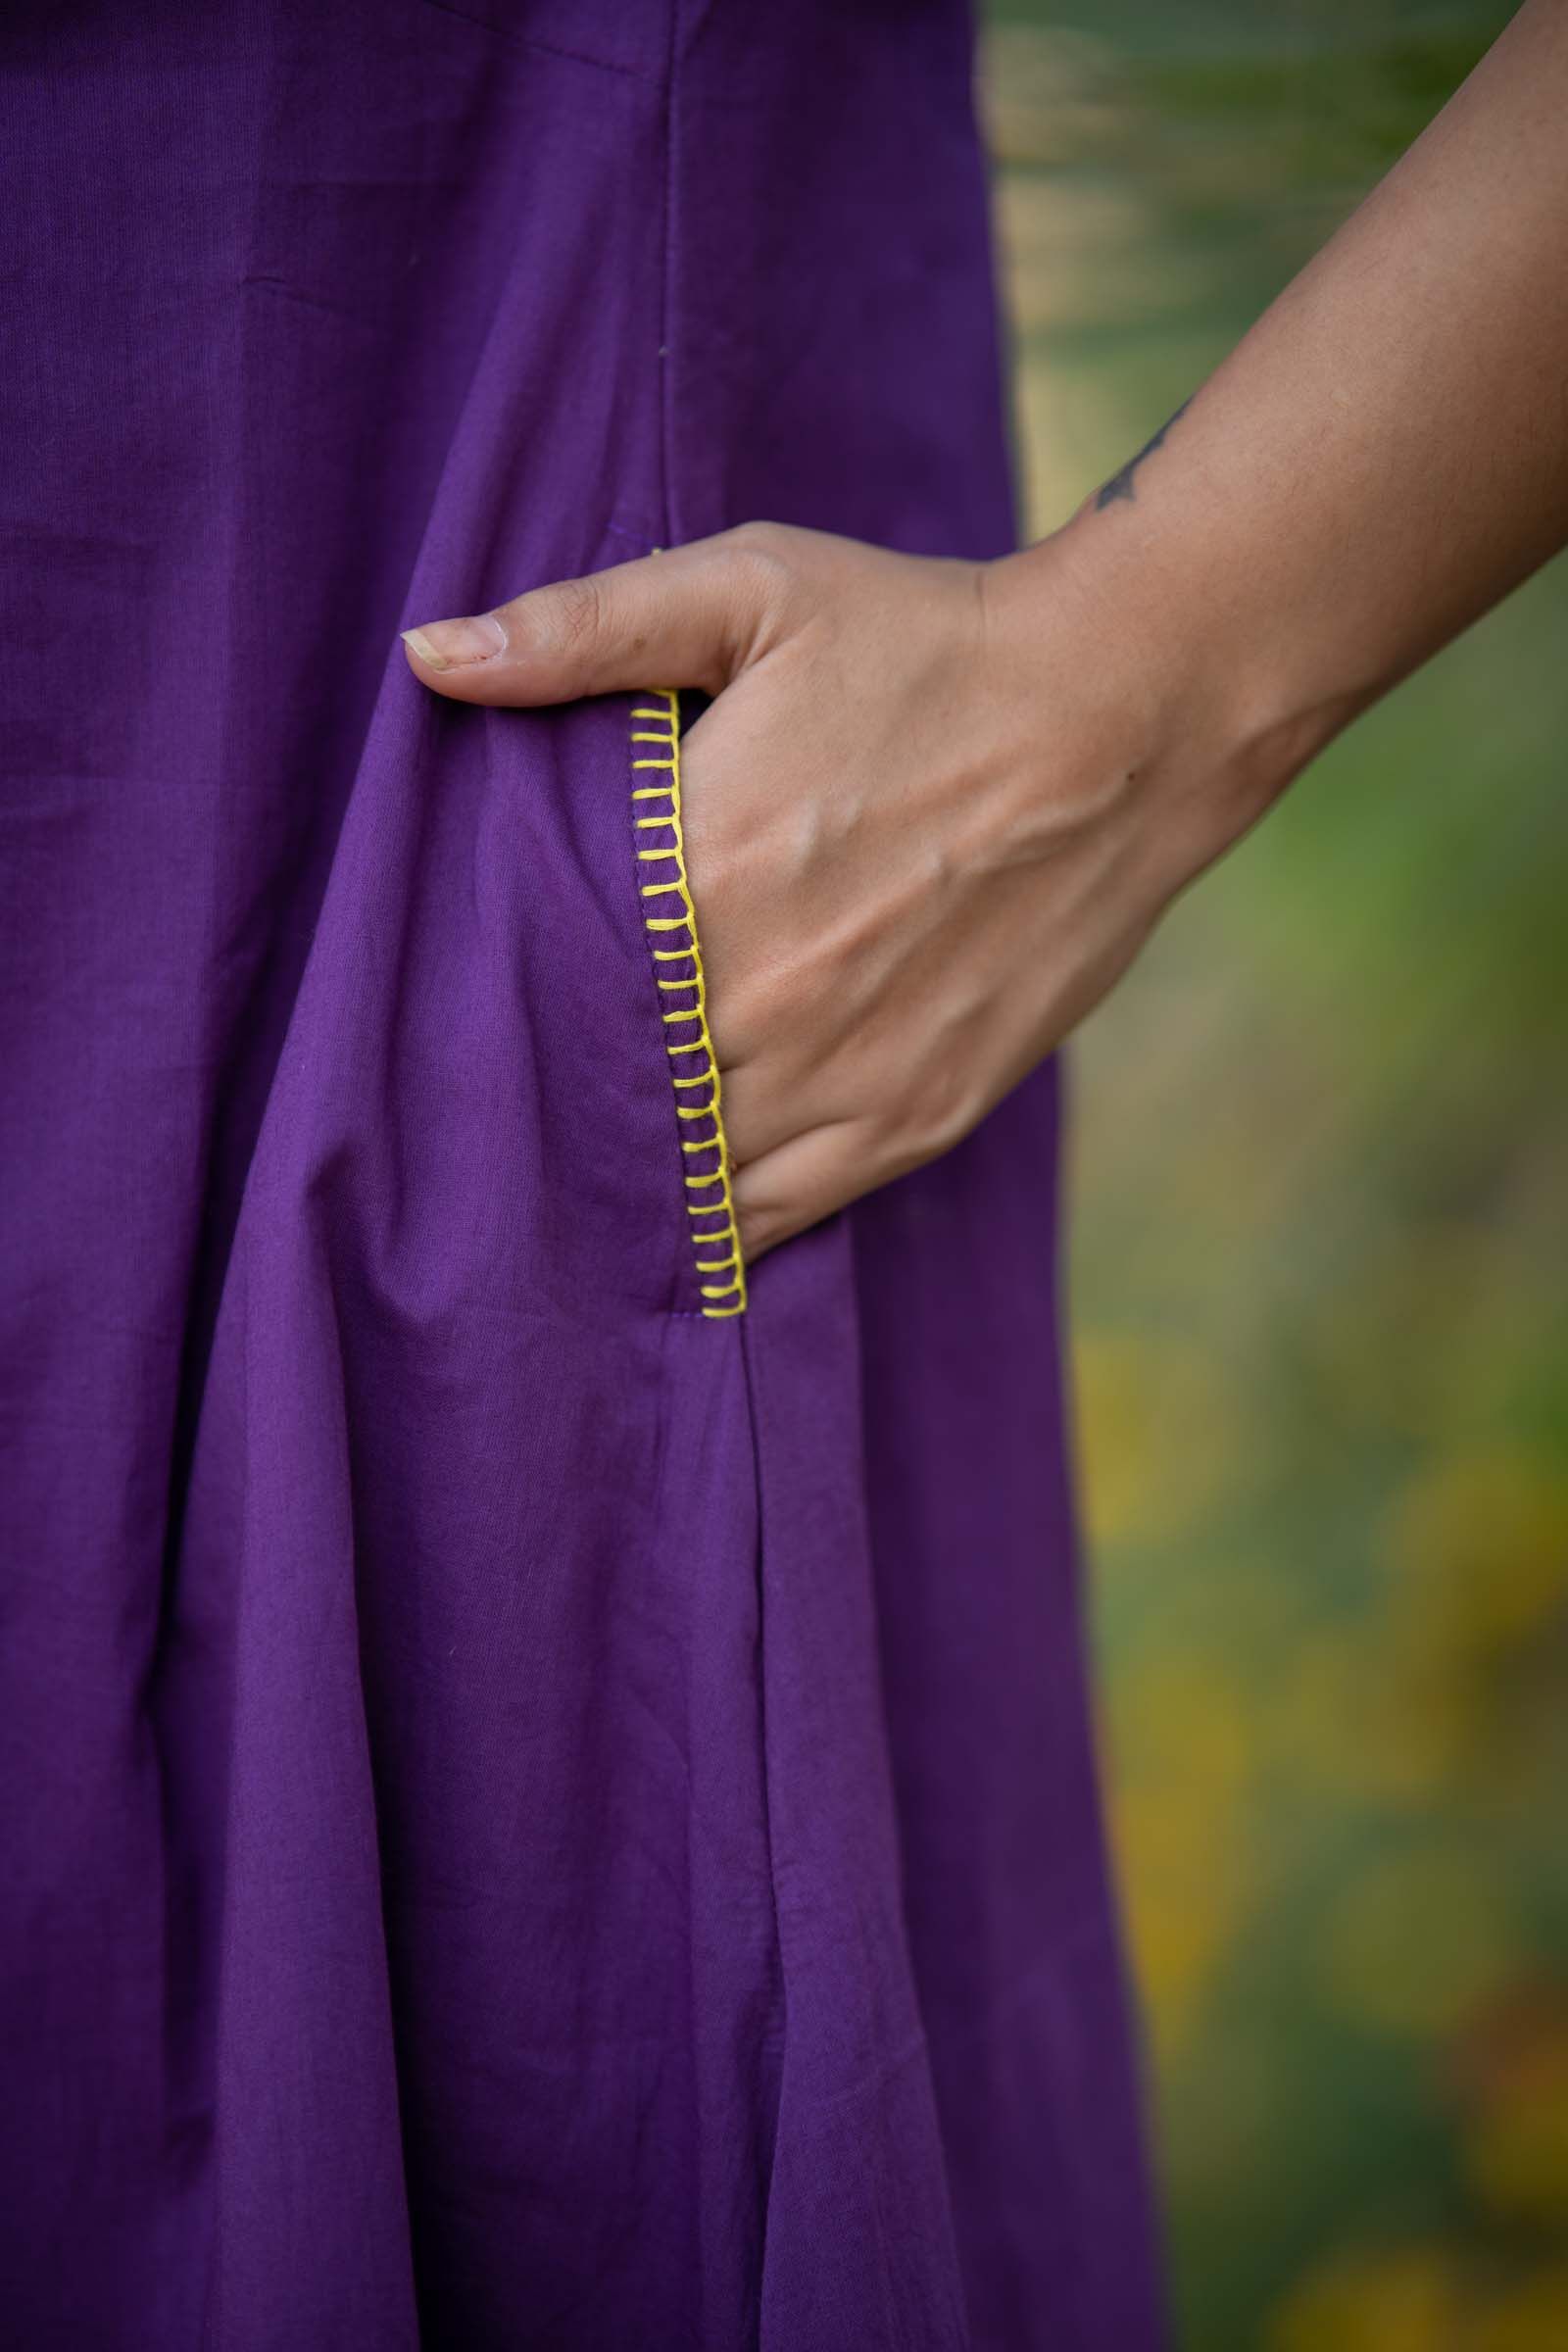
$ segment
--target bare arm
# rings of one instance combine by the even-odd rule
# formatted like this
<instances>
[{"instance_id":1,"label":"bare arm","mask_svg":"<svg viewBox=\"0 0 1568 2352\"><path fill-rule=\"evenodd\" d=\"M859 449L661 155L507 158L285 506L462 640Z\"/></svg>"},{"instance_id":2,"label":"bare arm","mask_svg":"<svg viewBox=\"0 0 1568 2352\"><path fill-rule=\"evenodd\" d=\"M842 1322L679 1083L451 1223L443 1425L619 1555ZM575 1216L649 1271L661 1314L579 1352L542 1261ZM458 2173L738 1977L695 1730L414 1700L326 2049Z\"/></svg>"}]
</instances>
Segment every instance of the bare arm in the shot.
<instances>
[{"instance_id":1,"label":"bare arm","mask_svg":"<svg viewBox=\"0 0 1568 2352\"><path fill-rule=\"evenodd\" d=\"M1568 541L1568 9L1563 0L1530 0L1444 112L1155 440L1089 500L1058 542L1124 626L1147 631L1160 658L1230 704L1226 722L1240 744L1277 735L1287 768L1471 622ZM1008 601L1046 592L1042 549L998 567Z\"/></svg>"},{"instance_id":2,"label":"bare arm","mask_svg":"<svg viewBox=\"0 0 1568 2352\"><path fill-rule=\"evenodd\" d=\"M531 591L479 621L413 633L409 658L423 682L458 700L525 706L655 683L697 684L715 696L685 747L687 860L705 947L743 1239L750 1257L949 1146L1063 1038L1117 978L1174 895L1236 840L1335 732L1568 541L1568 0L1531 0L1446 111L1165 429L1047 541L991 565L911 560L811 532L757 524L595 577Z\"/></svg>"}]
</instances>

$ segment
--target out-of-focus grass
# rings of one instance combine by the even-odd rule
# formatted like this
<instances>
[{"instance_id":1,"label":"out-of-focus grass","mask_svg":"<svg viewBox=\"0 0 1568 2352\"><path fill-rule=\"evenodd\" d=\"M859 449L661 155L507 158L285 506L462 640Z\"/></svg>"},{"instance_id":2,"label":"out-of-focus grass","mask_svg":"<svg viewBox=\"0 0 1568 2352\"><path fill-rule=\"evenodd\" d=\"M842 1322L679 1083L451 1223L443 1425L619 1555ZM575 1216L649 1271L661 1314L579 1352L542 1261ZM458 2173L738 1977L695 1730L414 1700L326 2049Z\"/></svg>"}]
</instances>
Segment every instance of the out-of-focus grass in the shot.
<instances>
[{"instance_id":1,"label":"out-of-focus grass","mask_svg":"<svg viewBox=\"0 0 1568 2352\"><path fill-rule=\"evenodd\" d=\"M1113 1807L1157 2080L1158 2136L1185 2346L1203 2352L1559 2352L1568 2340L1568 1098L1564 1082L1568 566L1544 574L1341 740L1258 831L1173 910L1139 966L1073 1048L1072 1310ZM1139 0L992 8L986 66L1033 528L1048 530L1163 420L1436 109L1506 18L1507 8L1304 0L1265 12L1234 0L1161 10Z\"/></svg>"}]
</instances>

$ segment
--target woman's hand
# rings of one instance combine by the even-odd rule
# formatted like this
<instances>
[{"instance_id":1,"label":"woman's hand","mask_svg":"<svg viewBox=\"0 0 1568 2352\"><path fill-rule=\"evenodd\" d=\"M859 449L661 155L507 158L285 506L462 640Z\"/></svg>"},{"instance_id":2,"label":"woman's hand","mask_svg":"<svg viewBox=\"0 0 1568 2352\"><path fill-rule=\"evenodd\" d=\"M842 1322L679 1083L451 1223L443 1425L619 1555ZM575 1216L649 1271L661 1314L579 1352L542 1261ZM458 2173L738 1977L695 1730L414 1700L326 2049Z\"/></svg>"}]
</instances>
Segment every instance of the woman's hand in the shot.
<instances>
[{"instance_id":1,"label":"woman's hand","mask_svg":"<svg viewBox=\"0 0 1568 2352\"><path fill-rule=\"evenodd\" d=\"M802 530L752 526L584 580L538 589L485 617L409 633L416 674L456 699L522 706L645 685L700 685L716 698L689 735L684 763L688 866L703 941L744 1248L750 1257L958 1140L1105 993L1176 891L1234 839L1331 735L1568 541L1568 304L1562 261L1568 203L1568 14L1552 0L1529 0L1445 112L1180 413L1053 539L990 565L906 559Z\"/></svg>"},{"instance_id":2,"label":"woman's hand","mask_svg":"<svg viewBox=\"0 0 1568 2352\"><path fill-rule=\"evenodd\" d=\"M416 674L448 697L522 707L660 684L698 685L715 698L683 741L686 862L701 934L743 1245L748 1259L955 1144L1076 1024L1120 974L1171 897L1256 810L1231 781L1223 716L1196 709L1187 674L1145 660L1136 684L1062 535L997 565L911 559L808 531L754 525L585 578L533 590L486 616L408 633Z\"/></svg>"}]
</instances>

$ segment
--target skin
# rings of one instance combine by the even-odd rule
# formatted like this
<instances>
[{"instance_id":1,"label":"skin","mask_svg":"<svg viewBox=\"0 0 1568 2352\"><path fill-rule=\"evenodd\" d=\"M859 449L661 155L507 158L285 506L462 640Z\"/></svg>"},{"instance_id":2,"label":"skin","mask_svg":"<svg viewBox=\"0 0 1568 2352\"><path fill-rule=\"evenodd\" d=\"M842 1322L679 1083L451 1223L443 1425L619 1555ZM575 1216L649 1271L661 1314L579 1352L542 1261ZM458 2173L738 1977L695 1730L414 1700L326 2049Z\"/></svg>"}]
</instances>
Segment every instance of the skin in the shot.
<instances>
[{"instance_id":1,"label":"skin","mask_svg":"<svg viewBox=\"0 0 1568 2352\"><path fill-rule=\"evenodd\" d=\"M911 559L822 534L761 523L519 597L491 612L405 632L411 666L451 700L525 708L660 683L701 687L714 698L682 745L688 868L701 927L744 1251L748 1260L956 1142L1103 998L1176 896L1248 829L1337 732L1568 541L1568 0L1530 0L1444 113L1176 416L1049 539L991 564Z\"/></svg>"}]
</instances>

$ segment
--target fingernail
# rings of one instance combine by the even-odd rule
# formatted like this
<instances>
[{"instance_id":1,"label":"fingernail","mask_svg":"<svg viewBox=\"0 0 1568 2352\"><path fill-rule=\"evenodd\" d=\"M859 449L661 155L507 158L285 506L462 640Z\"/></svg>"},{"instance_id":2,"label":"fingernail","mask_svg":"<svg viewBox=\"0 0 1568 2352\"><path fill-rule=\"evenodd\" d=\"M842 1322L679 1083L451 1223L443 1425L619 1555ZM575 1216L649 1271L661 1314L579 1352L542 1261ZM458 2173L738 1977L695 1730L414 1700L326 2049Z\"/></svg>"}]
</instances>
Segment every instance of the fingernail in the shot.
<instances>
[{"instance_id":1,"label":"fingernail","mask_svg":"<svg viewBox=\"0 0 1568 2352\"><path fill-rule=\"evenodd\" d=\"M400 632L420 662L436 670L487 661L506 647L507 637L502 623L493 613L443 620Z\"/></svg>"}]
</instances>

